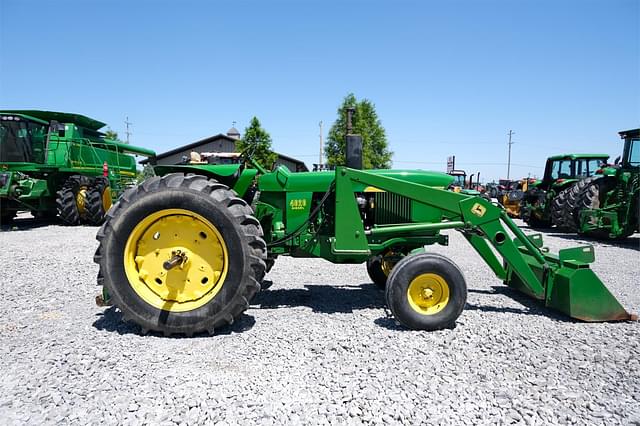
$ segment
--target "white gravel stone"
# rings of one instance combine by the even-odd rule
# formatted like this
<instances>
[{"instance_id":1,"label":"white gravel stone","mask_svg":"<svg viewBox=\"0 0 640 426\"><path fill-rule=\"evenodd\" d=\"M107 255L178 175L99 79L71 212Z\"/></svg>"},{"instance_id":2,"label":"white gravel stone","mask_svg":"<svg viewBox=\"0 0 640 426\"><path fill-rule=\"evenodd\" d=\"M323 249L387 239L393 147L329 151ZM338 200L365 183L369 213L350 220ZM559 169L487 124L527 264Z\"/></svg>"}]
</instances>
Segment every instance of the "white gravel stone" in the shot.
<instances>
[{"instance_id":1,"label":"white gravel stone","mask_svg":"<svg viewBox=\"0 0 640 426\"><path fill-rule=\"evenodd\" d=\"M636 424L640 423L640 331L638 323L578 323L554 313L504 287L458 232L450 232L451 246L428 248L453 258L465 274L469 290L468 303L455 328L431 333L404 330L387 316L383 295L370 281L363 265L332 265L322 260L279 258L268 277L275 285L256 296L249 310L230 328L213 337L167 338L155 335L140 336L136 326L123 323L119 311L95 307L97 265L92 262L97 228L38 225L16 220L16 230L4 228L0 235L3 263L0 278L3 302L0 306L0 418L3 424L307 424L552 424ZM628 310L640 312L640 235L621 243L596 243L596 259L593 269ZM583 243L574 236L548 232L544 239L553 251Z\"/></svg>"}]
</instances>

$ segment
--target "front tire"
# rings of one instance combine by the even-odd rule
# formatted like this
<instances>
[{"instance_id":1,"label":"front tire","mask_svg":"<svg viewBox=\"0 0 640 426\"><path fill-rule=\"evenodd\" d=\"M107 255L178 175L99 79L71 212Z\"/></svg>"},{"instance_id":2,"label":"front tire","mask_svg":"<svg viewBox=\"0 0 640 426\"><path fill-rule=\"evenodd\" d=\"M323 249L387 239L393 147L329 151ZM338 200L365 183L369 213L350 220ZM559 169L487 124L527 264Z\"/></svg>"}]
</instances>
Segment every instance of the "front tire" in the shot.
<instances>
[{"instance_id":1,"label":"front tire","mask_svg":"<svg viewBox=\"0 0 640 426\"><path fill-rule=\"evenodd\" d=\"M388 279L385 296L389 308L397 320L405 327L416 330L436 330L452 327L464 308L467 297L467 288L465 280L461 271L449 258L428 252L409 256L401 260L392 271Z\"/></svg>"},{"instance_id":2,"label":"front tire","mask_svg":"<svg viewBox=\"0 0 640 426\"><path fill-rule=\"evenodd\" d=\"M367 272L370 278L375 285L380 288L384 289L386 285L388 275L385 272L383 268L383 261L381 255L376 255L378 256L373 256L368 259L366 264Z\"/></svg>"},{"instance_id":3,"label":"front tire","mask_svg":"<svg viewBox=\"0 0 640 426\"><path fill-rule=\"evenodd\" d=\"M249 306L249 302L260 288L259 281L265 274L266 245L262 237L262 228L245 201L239 198L226 186L203 176L175 173L161 177L152 177L136 187L127 190L107 214L107 218L97 235L100 244L94 259L100 266L98 282L104 286L115 306L121 310L125 319L138 324L143 332L158 331L165 335L182 334L189 336L204 331L213 334L214 330L233 323ZM168 268L167 262L177 257L179 261Z\"/></svg>"},{"instance_id":4,"label":"front tire","mask_svg":"<svg viewBox=\"0 0 640 426\"><path fill-rule=\"evenodd\" d=\"M390 250L384 253L374 256L368 259L366 265L368 274L374 284L380 288L385 289L389 275L394 267L402 257L406 256L406 253Z\"/></svg>"}]
</instances>

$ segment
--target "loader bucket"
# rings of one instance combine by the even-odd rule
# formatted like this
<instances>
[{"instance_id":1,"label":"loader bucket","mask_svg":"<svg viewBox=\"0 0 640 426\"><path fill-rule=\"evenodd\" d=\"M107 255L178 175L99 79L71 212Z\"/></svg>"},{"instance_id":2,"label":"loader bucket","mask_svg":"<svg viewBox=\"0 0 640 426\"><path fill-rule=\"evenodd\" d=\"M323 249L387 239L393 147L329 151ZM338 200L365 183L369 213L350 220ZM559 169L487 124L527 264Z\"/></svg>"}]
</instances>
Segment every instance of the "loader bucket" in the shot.
<instances>
[{"instance_id":1,"label":"loader bucket","mask_svg":"<svg viewBox=\"0 0 640 426\"><path fill-rule=\"evenodd\" d=\"M593 246L586 246L560 250L557 255L544 253L546 265L542 265L517 239L514 240L524 259L545 288L544 301L545 306L553 308L573 318L588 322L630 320L636 320L637 316L627 312L614 296L610 292L594 272L588 266L595 260ZM516 271L507 265L505 284L534 297ZM537 248L542 246L542 237L537 234L529 237Z\"/></svg>"}]
</instances>

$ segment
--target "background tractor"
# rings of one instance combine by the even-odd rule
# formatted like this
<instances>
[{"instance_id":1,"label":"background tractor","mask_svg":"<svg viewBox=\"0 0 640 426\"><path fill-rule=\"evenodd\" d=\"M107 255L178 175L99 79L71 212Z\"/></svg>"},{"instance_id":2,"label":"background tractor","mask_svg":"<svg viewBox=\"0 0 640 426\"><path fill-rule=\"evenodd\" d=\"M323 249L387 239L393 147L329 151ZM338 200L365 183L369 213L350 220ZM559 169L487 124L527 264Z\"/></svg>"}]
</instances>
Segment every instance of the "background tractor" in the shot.
<instances>
[{"instance_id":1,"label":"background tractor","mask_svg":"<svg viewBox=\"0 0 640 426\"><path fill-rule=\"evenodd\" d=\"M577 228L572 213L575 206L567 204L569 199L576 199L570 196L570 191L579 192L579 187L575 186L578 182L595 174L608 159L608 155L602 154L566 154L554 156L547 158L543 179L531 184L525 193L521 203L521 217L530 227L546 227L554 225L563 230L576 232Z\"/></svg>"},{"instance_id":2,"label":"background tractor","mask_svg":"<svg viewBox=\"0 0 640 426\"><path fill-rule=\"evenodd\" d=\"M537 181L534 179L524 178L520 180L506 181L500 181L504 188L498 195L498 200L503 206L510 217L517 218L521 217L521 207L524 196L530 185L534 184Z\"/></svg>"},{"instance_id":3,"label":"background tractor","mask_svg":"<svg viewBox=\"0 0 640 426\"><path fill-rule=\"evenodd\" d=\"M99 130L106 124L78 114L31 110L0 111L0 223L7 223L21 210L29 211L37 218L52 218L58 215L63 222L69 225L102 223L106 211L125 188L135 183L136 175L136 159L128 153L152 157L155 152L108 139Z\"/></svg>"},{"instance_id":4,"label":"background tractor","mask_svg":"<svg viewBox=\"0 0 640 426\"><path fill-rule=\"evenodd\" d=\"M618 133L624 141L622 161L618 158L613 166L606 166L597 174L580 182L579 191L571 192L571 198L568 203L569 208L576 206L569 213L574 219L576 227L580 233L604 239L626 238L640 229L639 219L640 215L640 129L626 130Z\"/></svg>"},{"instance_id":5,"label":"background tractor","mask_svg":"<svg viewBox=\"0 0 640 426\"><path fill-rule=\"evenodd\" d=\"M493 181L491 182L485 183L484 187L485 189L485 193L491 198L498 198L501 194L504 189L504 186L499 183Z\"/></svg>"},{"instance_id":6,"label":"background tractor","mask_svg":"<svg viewBox=\"0 0 640 426\"><path fill-rule=\"evenodd\" d=\"M466 304L467 287L464 275L451 259L426 251L426 245L449 243L442 230L453 229L460 231L501 281L572 317L588 321L633 319L587 266L595 259L592 246L561 250L556 256L543 249L541 235L525 236L502 209L483 198L446 190L454 178L443 173L415 170L361 170L362 138L347 131L347 166L337 167L335 171L291 173L284 165L268 172L244 153L244 164L221 165L201 164L154 167L157 175L126 191L109 212L96 237L100 243L93 260L99 265L98 282L104 289L98 304L113 304L122 311L123 318L139 325L143 333L155 331L168 335L210 332L233 323L260 289L265 275L279 256L322 258L334 263L366 264L373 281L384 289L387 306L399 322L410 329L434 330L453 326Z\"/></svg>"},{"instance_id":7,"label":"background tractor","mask_svg":"<svg viewBox=\"0 0 640 426\"><path fill-rule=\"evenodd\" d=\"M449 186L449 189L455 192L470 195L482 195L485 191L484 187L480 183L480 173L470 175L467 181L467 174L465 170L455 169L449 171L447 174L455 178ZM487 193L486 198L490 199ZM474 175L476 179L474 182Z\"/></svg>"},{"instance_id":8,"label":"background tractor","mask_svg":"<svg viewBox=\"0 0 640 426\"><path fill-rule=\"evenodd\" d=\"M460 192L463 189L467 189L467 182L466 178L467 176L466 171L462 170L452 170L447 173L454 178L448 188L456 192Z\"/></svg>"}]
</instances>

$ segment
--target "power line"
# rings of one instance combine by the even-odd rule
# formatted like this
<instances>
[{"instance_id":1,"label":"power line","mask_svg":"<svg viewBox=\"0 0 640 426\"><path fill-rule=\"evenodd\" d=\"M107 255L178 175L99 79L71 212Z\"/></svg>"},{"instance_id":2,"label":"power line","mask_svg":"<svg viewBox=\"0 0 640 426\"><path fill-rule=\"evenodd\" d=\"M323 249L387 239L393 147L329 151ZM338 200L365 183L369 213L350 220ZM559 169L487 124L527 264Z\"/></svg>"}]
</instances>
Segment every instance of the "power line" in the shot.
<instances>
[{"instance_id":1,"label":"power line","mask_svg":"<svg viewBox=\"0 0 640 426\"><path fill-rule=\"evenodd\" d=\"M393 160L392 159L393 163L418 164L433 164L444 165L443 161L433 162L412 161L394 160Z\"/></svg>"},{"instance_id":2,"label":"power line","mask_svg":"<svg viewBox=\"0 0 640 426\"><path fill-rule=\"evenodd\" d=\"M457 166L503 166L508 164L503 162L463 162ZM413 161L393 160L393 163L416 164L433 164L444 165L444 162L429 162ZM511 163L512 165L520 167L526 167L531 168L544 169L544 167L540 166L523 164Z\"/></svg>"},{"instance_id":3,"label":"power line","mask_svg":"<svg viewBox=\"0 0 640 426\"><path fill-rule=\"evenodd\" d=\"M393 163L408 164L436 165L444 165L443 161L420 161L398 160L393 159ZM504 166L508 164L505 162L463 162L459 165L464 166ZM544 166L515 163L511 163L511 165L519 167L523 167L539 169L544 169ZM290 154L291 157L298 158L313 157L317 157L317 154Z\"/></svg>"}]
</instances>

